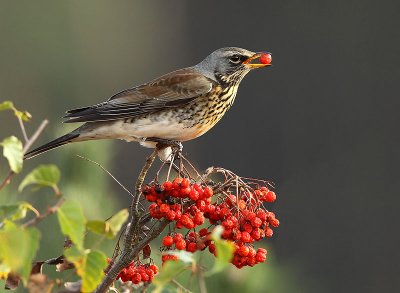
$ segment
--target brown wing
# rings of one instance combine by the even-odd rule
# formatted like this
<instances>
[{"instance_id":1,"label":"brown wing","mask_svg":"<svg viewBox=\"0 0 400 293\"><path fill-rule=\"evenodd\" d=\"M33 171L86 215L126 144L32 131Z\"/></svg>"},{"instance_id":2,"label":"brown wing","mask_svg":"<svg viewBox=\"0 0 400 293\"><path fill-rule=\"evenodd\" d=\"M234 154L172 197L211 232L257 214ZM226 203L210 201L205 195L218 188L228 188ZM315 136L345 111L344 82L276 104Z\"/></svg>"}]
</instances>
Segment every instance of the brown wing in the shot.
<instances>
[{"instance_id":1,"label":"brown wing","mask_svg":"<svg viewBox=\"0 0 400 293\"><path fill-rule=\"evenodd\" d=\"M156 112L171 107L178 107L189 103L198 97L210 91L213 85L213 81L202 75L192 69L188 68L175 71L160 77L151 82L139 86L134 88L128 89L116 94L105 102L93 106L67 111L66 119L65 123L78 122L84 122L105 121L133 117L140 115Z\"/></svg>"}]
</instances>

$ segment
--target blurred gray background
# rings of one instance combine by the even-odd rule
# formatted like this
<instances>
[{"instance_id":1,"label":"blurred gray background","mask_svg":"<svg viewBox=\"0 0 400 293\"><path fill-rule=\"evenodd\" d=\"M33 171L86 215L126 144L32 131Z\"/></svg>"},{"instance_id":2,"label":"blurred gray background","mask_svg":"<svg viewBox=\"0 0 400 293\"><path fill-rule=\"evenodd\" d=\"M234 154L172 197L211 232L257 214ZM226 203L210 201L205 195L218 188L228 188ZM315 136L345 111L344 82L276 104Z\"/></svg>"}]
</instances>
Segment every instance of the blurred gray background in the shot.
<instances>
[{"instance_id":1,"label":"blurred gray background","mask_svg":"<svg viewBox=\"0 0 400 293\"><path fill-rule=\"evenodd\" d=\"M218 284L242 282L241 292L400 292L399 267L399 142L399 43L400 5L398 1L324 1L318 0L286 1L0 1L0 100L13 100L17 107L30 111L34 118L26 127L31 133L44 118L50 118L50 125L35 146L41 144L70 129L60 123L65 110L103 101L117 91L142 83L169 71L197 63L215 49L227 46L236 46L255 51L267 50L273 54L273 67L251 73L243 81L233 107L216 127L202 137L185 144L184 150L200 169L204 169L211 165L223 166L241 175L270 179L277 184L278 201L273 205L282 224L269 244L272 263L246 271L245 277L232 270L209 284L209 292L219 292ZM104 142L100 141L67 146L25 163L28 171L39 163L58 163L63 173L62 186L83 186L89 190L88 183L98 187L93 197L86 197L79 193L75 196L88 203L86 213L106 216L129 202L126 194L96 167L73 157L77 152L105 165L124 185L131 186L149 150L123 142ZM18 125L11 114L0 114L0 138L19 132ZM0 162L0 177L5 177L7 170L6 161ZM35 200L44 201L39 195ZM231 292L239 292L236 286Z\"/></svg>"}]
</instances>

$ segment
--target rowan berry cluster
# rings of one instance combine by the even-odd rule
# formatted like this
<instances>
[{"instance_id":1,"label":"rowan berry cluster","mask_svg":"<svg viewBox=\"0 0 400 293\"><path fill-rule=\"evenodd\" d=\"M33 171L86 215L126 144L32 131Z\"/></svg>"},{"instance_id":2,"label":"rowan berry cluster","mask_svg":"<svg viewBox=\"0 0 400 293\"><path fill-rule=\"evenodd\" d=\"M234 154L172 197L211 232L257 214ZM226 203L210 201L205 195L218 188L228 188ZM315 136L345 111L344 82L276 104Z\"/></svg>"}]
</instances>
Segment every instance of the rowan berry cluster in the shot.
<instances>
[{"instance_id":1,"label":"rowan berry cluster","mask_svg":"<svg viewBox=\"0 0 400 293\"><path fill-rule=\"evenodd\" d=\"M149 207L150 216L156 219L165 218L172 222L173 232L163 238L163 250L185 250L191 252L208 249L211 253L216 254L215 246L210 236L213 226L221 225L224 229L221 237L231 242L236 246L232 262L236 267L253 266L266 260L267 252L264 248L255 249L252 243L273 235L273 229L279 226L279 221L272 212L265 209L264 204L274 202L277 195L266 186L258 186L254 189L242 181L233 186L233 181L209 186L204 183L198 184L187 178L176 177L172 182L168 181L161 184L154 183L143 187L142 191L146 199L152 203ZM162 261L177 259L176 255L164 253ZM209 228L203 228L196 232L195 228L204 224L208 219ZM184 236L175 229L187 228L189 232Z\"/></svg>"},{"instance_id":2,"label":"rowan berry cluster","mask_svg":"<svg viewBox=\"0 0 400 293\"><path fill-rule=\"evenodd\" d=\"M149 283L153 280L154 276L154 275L158 273L158 267L154 264L144 264L136 265L132 262L125 268L119 273L116 279L118 280L119 279L123 282L131 281L134 284L138 284L142 282L145 283Z\"/></svg>"}]
</instances>

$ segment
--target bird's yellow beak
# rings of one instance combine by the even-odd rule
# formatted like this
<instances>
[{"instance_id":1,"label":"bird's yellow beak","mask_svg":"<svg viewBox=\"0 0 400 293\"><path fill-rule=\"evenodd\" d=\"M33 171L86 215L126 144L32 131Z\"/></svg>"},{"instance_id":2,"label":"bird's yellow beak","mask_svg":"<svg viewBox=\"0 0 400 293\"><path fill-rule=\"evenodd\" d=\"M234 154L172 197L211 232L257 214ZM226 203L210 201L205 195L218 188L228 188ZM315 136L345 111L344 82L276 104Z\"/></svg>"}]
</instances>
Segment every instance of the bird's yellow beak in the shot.
<instances>
[{"instance_id":1,"label":"bird's yellow beak","mask_svg":"<svg viewBox=\"0 0 400 293\"><path fill-rule=\"evenodd\" d=\"M272 64L269 63L264 61L265 60L260 60L260 56L261 57L266 54L266 53L262 52L258 52L260 53L256 53L252 56L246 60L241 64L243 64L251 68L252 69L264 67L272 65ZM249 63L257 59L259 59L260 63ZM272 57L270 53L267 53L270 56L268 57Z\"/></svg>"}]
</instances>

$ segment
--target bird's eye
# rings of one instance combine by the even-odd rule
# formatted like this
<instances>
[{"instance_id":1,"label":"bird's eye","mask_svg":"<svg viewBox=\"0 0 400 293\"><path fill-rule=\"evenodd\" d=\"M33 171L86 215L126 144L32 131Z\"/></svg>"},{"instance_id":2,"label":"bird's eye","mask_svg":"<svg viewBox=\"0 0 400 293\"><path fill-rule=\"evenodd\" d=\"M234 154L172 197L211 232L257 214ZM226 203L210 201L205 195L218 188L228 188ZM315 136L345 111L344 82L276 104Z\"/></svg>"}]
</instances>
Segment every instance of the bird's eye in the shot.
<instances>
[{"instance_id":1,"label":"bird's eye","mask_svg":"<svg viewBox=\"0 0 400 293\"><path fill-rule=\"evenodd\" d=\"M241 60L241 57L238 55L234 55L230 57L229 60L230 62L234 64L238 64Z\"/></svg>"}]
</instances>

